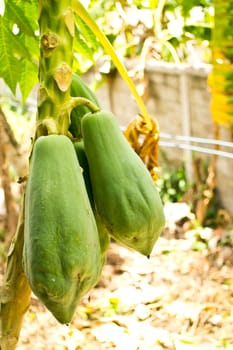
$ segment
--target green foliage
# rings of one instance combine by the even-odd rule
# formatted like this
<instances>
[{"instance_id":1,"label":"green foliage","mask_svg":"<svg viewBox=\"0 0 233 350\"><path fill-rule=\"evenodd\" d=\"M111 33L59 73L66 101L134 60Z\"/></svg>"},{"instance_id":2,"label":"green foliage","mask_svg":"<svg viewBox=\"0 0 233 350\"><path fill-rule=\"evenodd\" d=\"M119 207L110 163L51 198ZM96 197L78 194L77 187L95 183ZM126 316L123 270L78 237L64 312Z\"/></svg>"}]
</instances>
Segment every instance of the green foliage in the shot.
<instances>
[{"instance_id":1,"label":"green foliage","mask_svg":"<svg viewBox=\"0 0 233 350\"><path fill-rule=\"evenodd\" d=\"M112 44L119 57L132 57L151 54L153 58L162 60L179 62L188 60L193 57L192 52L198 47L201 53L200 60L209 60L207 49L213 23L212 4L210 0L191 1L171 0L165 2L158 0L130 2L126 1L116 2L112 0L90 0L88 6L88 11L96 23ZM38 79L39 40L38 23L38 0L5 0L5 12L0 18L0 45L1 49L0 64L0 74L14 94L18 83L22 94L24 102ZM74 64L73 69L82 74L98 62L103 62L100 69L107 73L111 70L111 64L106 68L103 49L96 36L81 18L75 14ZM147 52L147 38L153 38L151 49ZM195 16L194 9L199 11Z\"/></svg>"},{"instance_id":2,"label":"green foliage","mask_svg":"<svg viewBox=\"0 0 233 350\"><path fill-rule=\"evenodd\" d=\"M184 17L188 17L191 10L195 7L201 7L205 9L213 5L213 1L211 0L198 0L200 1L194 0L171 0L167 1L168 5L166 6L170 6L173 10L174 9L178 6L181 6L182 10L182 15L183 13Z\"/></svg>"},{"instance_id":3,"label":"green foliage","mask_svg":"<svg viewBox=\"0 0 233 350\"><path fill-rule=\"evenodd\" d=\"M17 83L19 83L24 101L36 82L37 72L38 70L37 65L39 49L38 36L35 34L38 29L37 18L38 6L37 2L33 1L32 2L19 0L7 0L5 3L5 11L3 16L0 16L0 45L1 49L0 62L0 75L5 81L15 95Z\"/></svg>"},{"instance_id":4,"label":"green foliage","mask_svg":"<svg viewBox=\"0 0 233 350\"><path fill-rule=\"evenodd\" d=\"M201 1L183 1L177 0L163 1L159 0L145 1L134 1L133 4L128 1L121 1L120 4L113 1L94 0L89 2L89 10L90 12L106 35L111 34L113 46L117 51L119 55L126 57L133 57L145 54L147 49L147 38L153 38L151 48L152 55L156 59L179 62L187 61L194 58L193 52L196 52L196 58L199 54L199 61L203 60L209 62L210 56L206 54L213 24L213 6L212 1L205 0ZM202 41L205 41L204 48ZM198 46L199 50L195 50Z\"/></svg>"},{"instance_id":5,"label":"green foliage","mask_svg":"<svg viewBox=\"0 0 233 350\"><path fill-rule=\"evenodd\" d=\"M180 201L186 192L189 186L188 186L185 172L184 165L181 165L176 168L174 167L173 169L169 168L162 170L162 173L160 177L157 181L157 185L162 199L165 202L176 202Z\"/></svg>"},{"instance_id":6,"label":"green foliage","mask_svg":"<svg viewBox=\"0 0 233 350\"><path fill-rule=\"evenodd\" d=\"M15 42L15 38L11 31L9 30L7 21L4 17L0 17L0 44L1 48L0 63L0 74L7 84L11 89L14 94L15 94L17 81L19 80L20 74L20 64L16 57L12 54L12 46L15 46L11 44Z\"/></svg>"},{"instance_id":7,"label":"green foliage","mask_svg":"<svg viewBox=\"0 0 233 350\"><path fill-rule=\"evenodd\" d=\"M77 71L80 73L87 71L87 70L96 63L94 59L99 51L101 51L101 46L96 37L83 20L76 15L75 18L76 23L75 27L74 50L75 55L74 56L75 59L74 64L75 71Z\"/></svg>"},{"instance_id":8,"label":"green foliage","mask_svg":"<svg viewBox=\"0 0 233 350\"><path fill-rule=\"evenodd\" d=\"M16 24L19 28L19 30L29 36L33 36L35 35L33 25L37 24L36 23L35 18L33 15L32 11L31 2L20 1L12 0L8 0L4 3L6 4L5 11L5 17L9 19L11 23ZM30 3L30 8L29 6ZM33 17L28 17L31 16Z\"/></svg>"}]
</instances>

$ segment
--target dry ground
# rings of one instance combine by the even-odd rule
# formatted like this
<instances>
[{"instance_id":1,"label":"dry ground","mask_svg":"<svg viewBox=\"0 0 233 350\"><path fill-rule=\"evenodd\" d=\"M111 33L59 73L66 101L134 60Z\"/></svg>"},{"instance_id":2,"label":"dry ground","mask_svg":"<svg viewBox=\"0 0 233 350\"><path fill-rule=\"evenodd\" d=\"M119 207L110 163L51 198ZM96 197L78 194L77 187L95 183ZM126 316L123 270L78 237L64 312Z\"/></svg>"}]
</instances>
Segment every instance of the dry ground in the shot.
<instances>
[{"instance_id":1,"label":"dry ground","mask_svg":"<svg viewBox=\"0 0 233 350\"><path fill-rule=\"evenodd\" d=\"M194 239L191 231L179 236L170 228L159 238L149 259L112 242L109 251L100 282L82 302L78 307L73 322L68 326L60 325L36 298L32 298L31 306L25 317L17 350L105 350L109 349L124 350L202 350L233 349L233 252L231 246L218 247L214 236L217 232L205 230L204 235L212 234L212 243L208 249L193 250Z\"/></svg>"}]
</instances>

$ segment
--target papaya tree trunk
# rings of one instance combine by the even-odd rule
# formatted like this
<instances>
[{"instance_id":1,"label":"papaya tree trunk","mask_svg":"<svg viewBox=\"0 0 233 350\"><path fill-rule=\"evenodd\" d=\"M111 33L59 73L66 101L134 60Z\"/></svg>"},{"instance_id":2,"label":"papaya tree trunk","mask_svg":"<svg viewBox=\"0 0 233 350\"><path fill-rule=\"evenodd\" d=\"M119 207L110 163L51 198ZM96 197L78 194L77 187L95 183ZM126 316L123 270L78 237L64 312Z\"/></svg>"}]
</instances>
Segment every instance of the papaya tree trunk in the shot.
<instances>
[{"instance_id":1,"label":"papaya tree trunk","mask_svg":"<svg viewBox=\"0 0 233 350\"><path fill-rule=\"evenodd\" d=\"M70 107L70 86L72 78L73 45L74 29L74 18L71 5L72 0L39 0L39 7L40 49L39 76L39 83L37 123L35 138L52 133L64 134L68 134ZM16 233L9 250L5 276L0 296L0 350L14 350L17 344L24 315L30 304L31 290L23 270L22 255L24 240L24 205L22 204Z\"/></svg>"},{"instance_id":2,"label":"papaya tree trunk","mask_svg":"<svg viewBox=\"0 0 233 350\"><path fill-rule=\"evenodd\" d=\"M69 120L70 87L72 79L73 44L74 30L74 17L71 5L71 0L41 0L39 3L39 24L41 36L40 47L40 52L39 75L40 85L38 97L38 113L37 117L38 125L36 137L42 134L52 133L68 134Z\"/></svg>"}]
</instances>

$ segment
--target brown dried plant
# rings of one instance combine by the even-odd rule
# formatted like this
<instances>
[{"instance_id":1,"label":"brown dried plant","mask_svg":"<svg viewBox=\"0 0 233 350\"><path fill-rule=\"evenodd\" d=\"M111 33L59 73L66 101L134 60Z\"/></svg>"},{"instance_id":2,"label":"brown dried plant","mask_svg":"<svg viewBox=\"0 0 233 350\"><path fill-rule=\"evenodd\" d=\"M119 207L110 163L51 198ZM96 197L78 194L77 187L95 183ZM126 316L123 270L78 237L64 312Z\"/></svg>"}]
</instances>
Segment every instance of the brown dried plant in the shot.
<instances>
[{"instance_id":1,"label":"brown dried plant","mask_svg":"<svg viewBox=\"0 0 233 350\"><path fill-rule=\"evenodd\" d=\"M137 115L129 124L124 132L124 134L131 146L139 156L147 167L154 181L156 181L158 177L157 175L156 168L158 168L158 158L159 150L158 146L159 140L159 128L157 122L151 118L151 125L145 122L143 117L141 115Z\"/></svg>"}]
</instances>

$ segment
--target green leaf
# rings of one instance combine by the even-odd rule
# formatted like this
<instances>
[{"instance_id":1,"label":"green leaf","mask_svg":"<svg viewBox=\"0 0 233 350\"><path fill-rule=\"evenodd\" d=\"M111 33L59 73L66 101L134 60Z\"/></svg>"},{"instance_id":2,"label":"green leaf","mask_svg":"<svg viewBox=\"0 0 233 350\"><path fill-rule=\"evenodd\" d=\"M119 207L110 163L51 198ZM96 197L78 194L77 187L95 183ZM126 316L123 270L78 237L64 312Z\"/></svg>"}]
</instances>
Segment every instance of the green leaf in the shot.
<instances>
[{"instance_id":1,"label":"green leaf","mask_svg":"<svg viewBox=\"0 0 233 350\"><path fill-rule=\"evenodd\" d=\"M7 24L2 16L0 16L0 45L1 49L0 62L0 75L15 95L16 86L20 76L20 64L18 59L13 55L15 39L11 37L14 36L7 26Z\"/></svg>"},{"instance_id":2,"label":"green leaf","mask_svg":"<svg viewBox=\"0 0 233 350\"><path fill-rule=\"evenodd\" d=\"M29 94L34 86L38 81L38 65L39 45L38 41L36 41L34 37L29 36L22 34L21 39L26 47L30 47L32 58L33 59L28 60L27 58L23 57L20 62L21 71L19 83L23 102L25 102Z\"/></svg>"},{"instance_id":3,"label":"green leaf","mask_svg":"<svg viewBox=\"0 0 233 350\"><path fill-rule=\"evenodd\" d=\"M19 2L14 0L6 1L5 14L6 17L18 26L21 31L28 35L33 36L34 36L34 32L33 28L29 19L30 18L25 15L25 6L29 7L28 6L28 4L22 4L18 5Z\"/></svg>"},{"instance_id":4,"label":"green leaf","mask_svg":"<svg viewBox=\"0 0 233 350\"><path fill-rule=\"evenodd\" d=\"M93 48L93 50L99 50L97 49L101 46L96 38L96 37L93 33L89 28L87 25L79 16L75 16L76 23L79 30L84 38L88 44L89 46Z\"/></svg>"},{"instance_id":5,"label":"green leaf","mask_svg":"<svg viewBox=\"0 0 233 350\"><path fill-rule=\"evenodd\" d=\"M24 101L32 88L36 81L36 75L37 69L36 62L38 61L39 49L39 41L35 34L36 29L38 29L37 16L37 10L38 2L34 1L10 0L6 0L6 10L3 17L0 18L0 45L1 49L0 64L0 75L5 81L15 95L17 83L19 83ZM13 24L17 24L19 28L19 33L16 35L12 32Z\"/></svg>"},{"instance_id":6,"label":"green leaf","mask_svg":"<svg viewBox=\"0 0 233 350\"><path fill-rule=\"evenodd\" d=\"M21 70L20 79L19 83L22 96L23 103L25 102L32 89L38 80L38 66L33 62L26 59L22 59L20 62Z\"/></svg>"},{"instance_id":7,"label":"green leaf","mask_svg":"<svg viewBox=\"0 0 233 350\"><path fill-rule=\"evenodd\" d=\"M84 39L83 39L78 30L76 30L75 38L74 43L74 52L75 52L83 56L92 61L93 61L93 57L94 53L92 49Z\"/></svg>"},{"instance_id":8,"label":"green leaf","mask_svg":"<svg viewBox=\"0 0 233 350\"><path fill-rule=\"evenodd\" d=\"M21 57L25 57L30 60L31 58L31 53L29 51L30 48L27 48L21 38L23 38L19 35L14 35L12 32L11 34L12 45L14 52L15 53L16 53Z\"/></svg>"}]
</instances>

